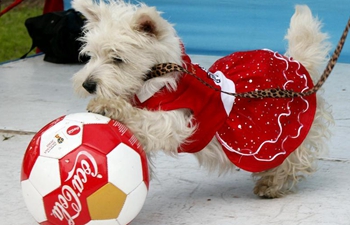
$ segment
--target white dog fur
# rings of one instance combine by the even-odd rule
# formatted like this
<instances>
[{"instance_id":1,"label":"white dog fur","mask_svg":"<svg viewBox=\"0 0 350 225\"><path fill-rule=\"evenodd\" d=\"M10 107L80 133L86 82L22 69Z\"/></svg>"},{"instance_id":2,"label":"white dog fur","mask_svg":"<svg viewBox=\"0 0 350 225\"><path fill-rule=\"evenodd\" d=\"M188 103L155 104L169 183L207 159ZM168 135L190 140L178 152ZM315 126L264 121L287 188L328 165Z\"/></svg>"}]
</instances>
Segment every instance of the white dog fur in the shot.
<instances>
[{"instance_id":1,"label":"white dog fur","mask_svg":"<svg viewBox=\"0 0 350 225\"><path fill-rule=\"evenodd\" d=\"M151 93L163 86L173 90L177 88L178 71L165 76L151 79L144 82L144 75L156 64L167 62L182 64L181 51L181 41L178 37L172 25L162 18L160 13L153 7L149 7L143 4L134 5L121 1L101 2L97 4L89 0L73 0L73 7L84 14L88 21L85 27L83 40L84 44L81 53L91 57L90 61L78 72L73 77L74 88L79 95L85 97L90 95L83 86L95 85L94 97L89 103L88 110L93 112L100 113L126 124L139 140L150 157L160 150L174 156L178 154L178 147L194 132L195 128L192 124L192 116L189 110L185 109L169 111L150 111L132 107L133 96L140 92ZM332 122L332 117L328 106L318 91L317 96L317 110L313 125L306 139L299 148L286 159L283 164L273 169L259 173L252 173L257 182L253 192L259 196L271 198L282 196L293 190L297 182L306 174L310 174L315 171L317 158L319 154L327 149L325 141L329 136L328 124ZM327 40L327 35L320 31L321 25L320 21L312 15L310 9L306 6L296 6L296 10L290 22L290 27L286 36L289 45L285 54L292 57L304 65L315 82L320 76L320 70L325 63L330 46ZM198 160L200 165L211 171L217 171L221 174L237 169L228 159L224 153L218 141L213 137L212 141L201 151L194 154Z\"/></svg>"}]
</instances>

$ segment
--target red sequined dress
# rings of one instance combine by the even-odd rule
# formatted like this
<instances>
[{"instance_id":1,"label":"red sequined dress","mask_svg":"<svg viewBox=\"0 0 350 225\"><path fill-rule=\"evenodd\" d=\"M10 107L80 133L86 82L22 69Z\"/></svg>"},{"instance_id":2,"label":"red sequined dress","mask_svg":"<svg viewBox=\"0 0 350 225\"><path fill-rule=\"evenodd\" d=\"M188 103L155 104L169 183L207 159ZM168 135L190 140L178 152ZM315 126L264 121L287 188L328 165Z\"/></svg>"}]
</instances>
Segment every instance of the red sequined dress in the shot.
<instances>
[{"instance_id":1,"label":"red sequined dress","mask_svg":"<svg viewBox=\"0 0 350 225\"><path fill-rule=\"evenodd\" d=\"M163 87L151 96L142 96L142 94L136 96L136 106L150 110L174 110L184 108L190 109L194 116L194 123L198 127L195 133L179 148L179 152L195 153L201 150L216 136L228 158L238 167L251 172L259 172L276 167L282 163L288 155L298 148L307 135L313 122L316 109L316 94L305 97L291 98L262 98L256 99L235 97L216 91L200 82L190 74L183 74L178 82L178 87L176 91L170 91ZM184 66L206 82L224 91L238 93L279 87L283 89L303 92L313 87L313 83L306 69L298 62L269 50L254 50L256 51L237 52L217 60L207 72L197 64L193 64L187 55L183 55Z\"/></svg>"}]
</instances>

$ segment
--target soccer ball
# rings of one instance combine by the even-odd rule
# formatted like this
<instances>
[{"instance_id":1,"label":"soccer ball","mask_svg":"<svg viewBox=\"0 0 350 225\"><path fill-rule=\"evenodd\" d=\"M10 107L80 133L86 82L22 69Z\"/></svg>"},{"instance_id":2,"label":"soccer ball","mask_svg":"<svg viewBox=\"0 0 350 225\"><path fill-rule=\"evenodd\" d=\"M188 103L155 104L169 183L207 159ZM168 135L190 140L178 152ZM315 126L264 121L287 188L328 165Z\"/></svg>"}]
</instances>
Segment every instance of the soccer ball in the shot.
<instances>
[{"instance_id":1,"label":"soccer ball","mask_svg":"<svg viewBox=\"0 0 350 225\"><path fill-rule=\"evenodd\" d=\"M74 224L125 225L135 218L140 211L145 201L149 185L149 178L147 158L138 141L127 127L115 120L93 113L78 113L60 117L43 127L32 139L25 153L22 166L21 179L21 187L25 202L30 212L38 223L43 225Z\"/></svg>"}]
</instances>

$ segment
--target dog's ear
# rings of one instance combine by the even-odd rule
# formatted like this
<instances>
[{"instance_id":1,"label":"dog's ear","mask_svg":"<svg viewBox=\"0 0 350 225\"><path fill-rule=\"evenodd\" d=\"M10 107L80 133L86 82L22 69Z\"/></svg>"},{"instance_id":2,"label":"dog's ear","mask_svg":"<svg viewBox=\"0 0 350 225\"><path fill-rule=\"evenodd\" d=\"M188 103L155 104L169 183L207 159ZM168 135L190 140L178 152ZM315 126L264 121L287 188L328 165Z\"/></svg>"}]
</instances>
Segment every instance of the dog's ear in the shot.
<instances>
[{"instance_id":1,"label":"dog's ear","mask_svg":"<svg viewBox=\"0 0 350 225\"><path fill-rule=\"evenodd\" d=\"M138 18L137 23L136 30L140 31L141 32L145 33L152 36L157 36L157 28L155 23L147 14L143 14Z\"/></svg>"},{"instance_id":2,"label":"dog's ear","mask_svg":"<svg viewBox=\"0 0 350 225\"><path fill-rule=\"evenodd\" d=\"M86 18L89 22L96 22L100 20L99 12L98 7L99 9L99 5L98 5L91 0L73 0L72 3L71 2L73 8L77 11L81 12Z\"/></svg>"},{"instance_id":3,"label":"dog's ear","mask_svg":"<svg viewBox=\"0 0 350 225\"><path fill-rule=\"evenodd\" d=\"M161 36L165 21L156 10L154 7L142 7L137 10L135 16L134 29L138 31L153 37L159 38Z\"/></svg>"}]
</instances>

